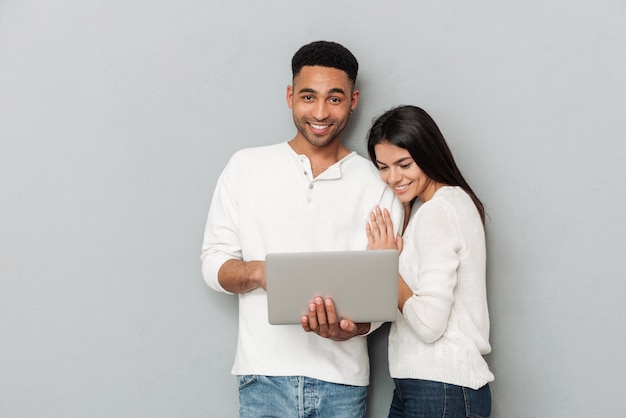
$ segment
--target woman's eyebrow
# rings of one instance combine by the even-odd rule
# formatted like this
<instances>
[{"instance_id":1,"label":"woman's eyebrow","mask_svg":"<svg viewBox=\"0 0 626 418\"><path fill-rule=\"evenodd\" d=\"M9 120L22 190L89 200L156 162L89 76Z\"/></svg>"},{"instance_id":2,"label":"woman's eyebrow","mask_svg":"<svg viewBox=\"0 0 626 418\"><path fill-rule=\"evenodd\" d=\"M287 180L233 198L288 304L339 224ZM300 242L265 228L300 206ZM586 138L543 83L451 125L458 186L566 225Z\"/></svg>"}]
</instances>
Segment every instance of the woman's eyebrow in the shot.
<instances>
[{"instance_id":1,"label":"woman's eyebrow","mask_svg":"<svg viewBox=\"0 0 626 418\"><path fill-rule=\"evenodd\" d=\"M407 160L411 160L413 158L411 157L405 157L393 162L392 164L400 164L405 161ZM375 161L379 164L386 165L388 165L378 160Z\"/></svg>"}]
</instances>

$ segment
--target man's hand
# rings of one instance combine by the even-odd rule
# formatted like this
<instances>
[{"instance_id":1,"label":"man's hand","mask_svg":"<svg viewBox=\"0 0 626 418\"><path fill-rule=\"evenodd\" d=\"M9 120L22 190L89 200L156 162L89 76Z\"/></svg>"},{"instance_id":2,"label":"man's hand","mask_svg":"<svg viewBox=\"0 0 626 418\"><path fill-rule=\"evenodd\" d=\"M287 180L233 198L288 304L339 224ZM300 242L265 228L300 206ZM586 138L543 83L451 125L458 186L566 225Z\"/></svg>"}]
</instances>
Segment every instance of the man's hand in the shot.
<instances>
[{"instance_id":1,"label":"man's hand","mask_svg":"<svg viewBox=\"0 0 626 418\"><path fill-rule=\"evenodd\" d=\"M369 331L371 323L356 323L344 318L339 321L332 299L328 298L324 299L320 297L316 297L313 303L309 304L308 309L308 315L301 316L301 325L306 332L313 332L324 338L329 338L335 341L344 341L358 335L364 335Z\"/></svg>"}]
</instances>

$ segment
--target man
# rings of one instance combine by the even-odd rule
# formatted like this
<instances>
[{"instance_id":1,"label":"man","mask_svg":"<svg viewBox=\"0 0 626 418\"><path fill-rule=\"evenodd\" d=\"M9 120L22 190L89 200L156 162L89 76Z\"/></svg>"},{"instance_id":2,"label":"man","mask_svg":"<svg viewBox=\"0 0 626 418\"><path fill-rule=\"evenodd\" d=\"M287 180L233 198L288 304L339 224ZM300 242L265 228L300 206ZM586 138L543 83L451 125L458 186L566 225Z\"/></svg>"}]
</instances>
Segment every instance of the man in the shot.
<instances>
[{"instance_id":1,"label":"man","mask_svg":"<svg viewBox=\"0 0 626 418\"><path fill-rule=\"evenodd\" d=\"M365 401L369 379L369 365L365 335L370 331L370 324L356 324L336 317L331 301L315 300L302 324L273 326L268 323L264 256L270 252L362 250L367 248L365 228L371 210L378 205L388 208L394 215L394 225L400 225L401 206L369 161L344 147L340 136L359 101L359 91L354 87L359 64L350 51L335 42L317 41L302 47L292 58L293 81L285 96L298 132L292 140L278 144L241 150L233 155L219 178L209 212L202 250L202 270L208 285L216 291L239 294L239 334L235 361L232 371L239 379L240 417L276 416L308 416L361 417L365 415Z\"/></svg>"}]
</instances>

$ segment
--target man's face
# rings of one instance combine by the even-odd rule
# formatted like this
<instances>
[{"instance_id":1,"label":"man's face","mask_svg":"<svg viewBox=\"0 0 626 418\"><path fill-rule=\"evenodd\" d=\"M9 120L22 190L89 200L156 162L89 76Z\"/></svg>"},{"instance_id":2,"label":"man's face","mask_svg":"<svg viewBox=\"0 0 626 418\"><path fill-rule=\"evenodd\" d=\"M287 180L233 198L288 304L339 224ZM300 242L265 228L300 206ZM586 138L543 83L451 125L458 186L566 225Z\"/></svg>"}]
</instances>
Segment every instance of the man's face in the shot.
<instances>
[{"instance_id":1,"label":"man's face","mask_svg":"<svg viewBox=\"0 0 626 418\"><path fill-rule=\"evenodd\" d=\"M289 86L287 90L287 103L292 110L294 122L298 131L298 136L304 137L312 146L323 147L337 139L346 126L351 110L355 108L358 102L359 92L353 89L352 83L344 71L333 68L318 66L304 66L293 81L293 86Z\"/></svg>"}]
</instances>

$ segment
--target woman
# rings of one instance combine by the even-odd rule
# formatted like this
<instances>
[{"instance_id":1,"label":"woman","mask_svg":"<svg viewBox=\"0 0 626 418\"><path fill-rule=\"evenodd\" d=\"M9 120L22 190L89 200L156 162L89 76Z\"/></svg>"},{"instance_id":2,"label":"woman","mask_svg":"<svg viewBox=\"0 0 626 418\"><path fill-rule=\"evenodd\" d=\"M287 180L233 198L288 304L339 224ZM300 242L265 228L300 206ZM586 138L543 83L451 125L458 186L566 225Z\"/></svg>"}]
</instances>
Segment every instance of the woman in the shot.
<instances>
[{"instance_id":1,"label":"woman","mask_svg":"<svg viewBox=\"0 0 626 418\"><path fill-rule=\"evenodd\" d=\"M425 111L415 106L401 106L386 112L375 121L369 133L368 150L370 158L379 170L382 180L394 191L405 207L404 233L402 237L395 237L389 213L376 208L366 229L370 249L396 248L400 251L398 309L397 320L392 324L389 337L389 365L395 388L389 417L489 417L491 408L490 383L494 378L482 356L490 352L488 312L486 294L486 255L483 205L462 176L437 125Z\"/></svg>"}]
</instances>

